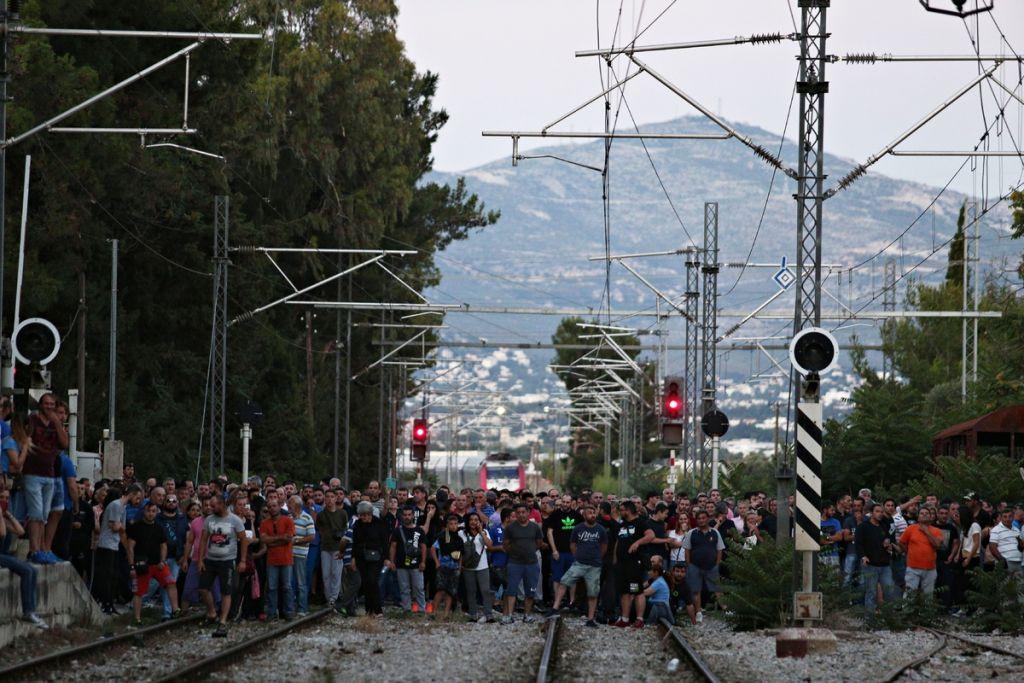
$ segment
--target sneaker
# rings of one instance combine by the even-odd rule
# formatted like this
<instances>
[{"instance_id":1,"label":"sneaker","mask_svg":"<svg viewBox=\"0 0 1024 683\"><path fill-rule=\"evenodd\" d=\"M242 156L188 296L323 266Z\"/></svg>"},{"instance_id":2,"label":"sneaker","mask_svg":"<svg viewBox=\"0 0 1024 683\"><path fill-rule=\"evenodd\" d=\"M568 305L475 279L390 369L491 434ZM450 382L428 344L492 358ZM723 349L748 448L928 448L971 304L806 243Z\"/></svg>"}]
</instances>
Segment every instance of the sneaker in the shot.
<instances>
[{"instance_id":1,"label":"sneaker","mask_svg":"<svg viewBox=\"0 0 1024 683\"><path fill-rule=\"evenodd\" d=\"M29 554L28 558L31 563L42 565L50 564L45 555L42 551L37 551Z\"/></svg>"},{"instance_id":2,"label":"sneaker","mask_svg":"<svg viewBox=\"0 0 1024 683\"><path fill-rule=\"evenodd\" d=\"M46 550L41 552L46 559L49 564L59 564L65 562L65 561L56 556L52 551Z\"/></svg>"},{"instance_id":3,"label":"sneaker","mask_svg":"<svg viewBox=\"0 0 1024 683\"><path fill-rule=\"evenodd\" d=\"M183 613L181 609L180 608L171 612L170 617L172 619L176 619L181 618L181 617Z\"/></svg>"},{"instance_id":4,"label":"sneaker","mask_svg":"<svg viewBox=\"0 0 1024 683\"><path fill-rule=\"evenodd\" d=\"M598 628L598 624L592 619L588 619L585 623L586 628L587 627L594 628Z\"/></svg>"},{"instance_id":5,"label":"sneaker","mask_svg":"<svg viewBox=\"0 0 1024 683\"><path fill-rule=\"evenodd\" d=\"M642 629L645 627L645 623L643 619L642 618L634 621L632 625L633 629Z\"/></svg>"},{"instance_id":6,"label":"sneaker","mask_svg":"<svg viewBox=\"0 0 1024 683\"><path fill-rule=\"evenodd\" d=\"M217 627L212 634L212 637L217 638L223 638L227 637L227 628L225 624L221 623Z\"/></svg>"},{"instance_id":7,"label":"sneaker","mask_svg":"<svg viewBox=\"0 0 1024 683\"><path fill-rule=\"evenodd\" d=\"M630 622L620 617L614 624L617 627L622 628L626 628L630 626Z\"/></svg>"},{"instance_id":8,"label":"sneaker","mask_svg":"<svg viewBox=\"0 0 1024 683\"><path fill-rule=\"evenodd\" d=\"M21 620L31 624L42 630L50 629L47 623L34 613L23 614Z\"/></svg>"},{"instance_id":9,"label":"sneaker","mask_svg":"<svg viewBox=\"0 0 1024 683\"><path fill-rule=\"evenodd\" d=\"M485 624L489 621L487 617L483 615L476 620L476 623L481 624Z\"/></svg>"},{"instance_id":10,"label":"sneaker","mask_svg":"<svg viewBox=\"0 0 1024 683\"><path fill-rule=\"evenodd\" d=\"M500 623L504 625L509 625L513 624L513 619L512 617L507 615L503 615L500 620Z\"/></svg>"},{"instance_id":11,"label":"sneaker","mask_svg":"<svg viewBox=\"0 0 1024 683\"><path fill-rule=\"evenodd\" d=\"M434 606L432 602L428 602L426 606L426 610L425 610L427 614L433 614L434 612Z\"/></svg>"},{"instance_id":12,"label":"sneaker","mask_svg":"<svg viewBox=\"0 0 1024 683\"><path fill-rule=\"evenodd\" d=\"M413 602L411 608L411 612L414 613L419 613L420 609L418 603Z\"/></svg>"},{"instance_id":13,"label":"sneaker","mask_svg":"<svg viewBox=\"0 0 1024 683\"><path fill-rule=\"evenodd\" d=\"M534 623L538 620L537 619L533 614L528 614L524 616L523 622L526 623Z\"/></svg>"},{"instance_id":14,"label":"sneaker","mask_svg":"<svg viewBox=\"0 0 1024 683\"><path fill-rule=\"evenodd\" d=\"M699 624L703 623L703 612L701 611L702 612L697 612L696 619L697 623Z\"/></svg>"},{"instance_id":15,"label":"sneaker","mask_svg":"<svg viewBox=\"0 0 1024 683\"><path fill-rule=\"evenodd\" d=\"M201 622L201 626L205 627L214 625L220 622L216 615L211 616L206 614Z\"/></svg>"}]
</instances>

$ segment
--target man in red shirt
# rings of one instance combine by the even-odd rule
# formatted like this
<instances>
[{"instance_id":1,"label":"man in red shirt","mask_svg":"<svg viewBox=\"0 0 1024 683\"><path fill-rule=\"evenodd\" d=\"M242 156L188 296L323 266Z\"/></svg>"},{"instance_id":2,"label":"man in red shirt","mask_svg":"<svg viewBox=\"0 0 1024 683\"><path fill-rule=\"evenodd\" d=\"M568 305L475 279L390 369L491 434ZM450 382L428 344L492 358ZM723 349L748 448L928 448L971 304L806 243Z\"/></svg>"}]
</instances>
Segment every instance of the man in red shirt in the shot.
<instances>
[{"instance_id":1,"label":"man in red shirt","mask_svg":"<svg viewBox=\"0 0 1024 683\"><path fill-rule=\"evenodd\" d=\"M899 539L899 544L906 551L907 565L905 576L905 587L907 591L920 590L930 596L934 591L936 576L936 557L943 540L942 532L931 525L933 518L932 508L923 507L919 510L917 523L908 526Z\"/></svg>"},{"instance_id":2,"label":"man in red shirt","mask_svg":"<svg viewBox=\"0 0 1024 683\"><path fill-rule=\"evenodd\" d=\"M266 516L260 526L260 541L268 547L267 558L267 573L268 589L266 613L269 621L277 618L279 602L279 590L283 595L283 616L287 622L293 618L295 608L292 587L293 556L292 543L295 532L294 521L290 515L282 515L280 502L275 498L271 498L266 505Z\"/></svg>"}]
</instances>

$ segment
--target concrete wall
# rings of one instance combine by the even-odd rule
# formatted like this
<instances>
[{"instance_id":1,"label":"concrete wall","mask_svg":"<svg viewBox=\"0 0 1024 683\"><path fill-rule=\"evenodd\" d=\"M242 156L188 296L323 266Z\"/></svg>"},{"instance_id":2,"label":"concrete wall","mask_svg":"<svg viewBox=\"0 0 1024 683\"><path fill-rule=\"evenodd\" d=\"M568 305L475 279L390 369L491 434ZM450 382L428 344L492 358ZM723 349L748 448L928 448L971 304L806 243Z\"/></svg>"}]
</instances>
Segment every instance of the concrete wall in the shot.
<instances>
[{"instance_id":1,"label":"concrete wall","mask_svg":"<svg viewBox=\"0 0 1024 683\"><path fill-rule=\"evenodd\" d=\"M99 625L102 621L102 614L98 606L89 593L87 587L69 562L53 565L34 565L38 570L37 591L37 613L52 627L66 627L76 623ZM34 626L21 621L20 579L7 569L0 569L0 649L18 637L39 632Z\"/></svg>"}]
</instances>

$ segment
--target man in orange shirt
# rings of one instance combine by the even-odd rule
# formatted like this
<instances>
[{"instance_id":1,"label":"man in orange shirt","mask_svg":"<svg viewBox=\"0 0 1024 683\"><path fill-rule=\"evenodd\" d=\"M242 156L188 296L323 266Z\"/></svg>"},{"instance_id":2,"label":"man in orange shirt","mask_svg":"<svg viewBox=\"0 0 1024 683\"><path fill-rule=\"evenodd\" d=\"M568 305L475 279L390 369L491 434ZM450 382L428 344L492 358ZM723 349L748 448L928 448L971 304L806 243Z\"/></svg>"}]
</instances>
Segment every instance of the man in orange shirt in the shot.
<instances>
[{"instance_id":1,"label":"man in orange shirt","mask_svg":"<svg viewBox=\"0 0 1024 683\"><path fill-rule=\"evenodd\" d=\"M920 590L930 596L934 591L936 576L936 557L943 540L942 532L931 525L933 518L932 508L920 507L917 523L907 527L899 539L899 544L906 551L907 565L905 576L906 590Z\"/></svg>"},{"instance_id":2,"label":"man in orange shirt","mask_svg":"<svg viewBox=\"0 0 1024 683\"><path fill-rule=\"evenodd\" d=\"M281 503L275 498L271 498L266 505L266 516L260 526L260 541L267 546L267 603L266 612L269 621L277 618L279 602L279 590L283 595L283 616L286 621L290 621L294 615L294 595L292 591L292 578L293 562L292 541L295 534L295 526L291 515L281 515Z\"/></svg>"}]
</instances>

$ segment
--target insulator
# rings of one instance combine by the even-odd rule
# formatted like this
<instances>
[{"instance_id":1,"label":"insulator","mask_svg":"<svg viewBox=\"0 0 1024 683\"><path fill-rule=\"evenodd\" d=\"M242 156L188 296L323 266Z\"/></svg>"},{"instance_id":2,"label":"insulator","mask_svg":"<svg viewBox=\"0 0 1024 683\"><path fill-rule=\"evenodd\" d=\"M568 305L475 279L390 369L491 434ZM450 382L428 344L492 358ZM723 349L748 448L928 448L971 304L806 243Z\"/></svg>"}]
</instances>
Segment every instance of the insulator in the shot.
<instances>
[{"instance_id":1,"label":"insulator","mask_svg":"<svg viewBox=\"0 0 1024 683\"><path fill-rule=\"evenodd\" d=\"M857 179L866 173L866 167L862 165L858 165L843 178L838 184L839 189L845 189Z\"/></svg>"},{"instance_id":2,"label":"insulator","mask_svg":"<svg viewBox=\"0 0 1024 683\"><path fill-rule=\"evenodd\" d=\"M752 148L756 156L760 157L771 165L777 168L782 168L781 162L769 151L758 145L756 145Z\"/></svg>"},{"instance_id":3,"label":"insulator","mask_svg":"<svg viewBox=\"0 0 1024 683\"><path fill-rule=\"evenodd\" d=\"M767 34L754 34L749 37L748 42L752 44L781 42L784 37L781 33L771 33Z\"/></svg>"},{"instance_id":4,"label":"insulator","mask_svg":"<svg viewBox=\"0 0 1024 683\"><path fill-rule=\"evenodd\" d=\"M874 53L854 53L852 54L848 54L844 57L844 61L848 63L873 64L878 60L878 56Z\"/></svg>"}]
</instances>

